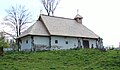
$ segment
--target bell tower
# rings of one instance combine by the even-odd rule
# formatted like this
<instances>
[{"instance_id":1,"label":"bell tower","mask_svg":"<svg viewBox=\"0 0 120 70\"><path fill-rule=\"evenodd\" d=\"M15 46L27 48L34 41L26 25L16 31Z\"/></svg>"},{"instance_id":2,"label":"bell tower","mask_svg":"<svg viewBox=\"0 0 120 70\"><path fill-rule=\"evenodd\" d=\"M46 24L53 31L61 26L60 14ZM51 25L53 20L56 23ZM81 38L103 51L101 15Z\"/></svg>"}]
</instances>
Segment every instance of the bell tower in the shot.
<instances>
[{"instance_id":1,"label":"bell tower","mask_svg":"<svg viewBox=\"0 0 120 70\"><path fill-rule=\"evenodd\" d=\"M78 10L77 9L77 14L74 19L77 20L75 21L82 24L82 21L83 17L78 14Z\"/></svg>"}]
</instances>

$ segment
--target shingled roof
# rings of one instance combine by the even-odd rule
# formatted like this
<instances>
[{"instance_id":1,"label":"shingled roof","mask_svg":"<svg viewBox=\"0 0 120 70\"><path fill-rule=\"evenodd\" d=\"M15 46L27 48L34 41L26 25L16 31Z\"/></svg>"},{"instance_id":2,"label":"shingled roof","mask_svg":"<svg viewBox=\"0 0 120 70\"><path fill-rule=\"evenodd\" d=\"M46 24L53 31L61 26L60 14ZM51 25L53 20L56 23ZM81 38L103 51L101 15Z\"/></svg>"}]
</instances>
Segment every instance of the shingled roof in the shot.
<instances>
[{"instance_id":1,"label":"shingled roof","mask_svg":"<svg viewBox=\"0 0 120 70\"><path fill-rule=\"evenodd\" d=\"M53 35L58 36L66 36L75 37L79 37L94 38L98 38L99 36L97 35L92 31L82 24L75 21L75 19L66 18L60 17L51 16L43 15L44 14L40 15L39 20L35 21L37 22L35 23L30 27L21 35L17 38L20 38L27 35L34 35L49 36Z\"/></svg>"}]
</instances>

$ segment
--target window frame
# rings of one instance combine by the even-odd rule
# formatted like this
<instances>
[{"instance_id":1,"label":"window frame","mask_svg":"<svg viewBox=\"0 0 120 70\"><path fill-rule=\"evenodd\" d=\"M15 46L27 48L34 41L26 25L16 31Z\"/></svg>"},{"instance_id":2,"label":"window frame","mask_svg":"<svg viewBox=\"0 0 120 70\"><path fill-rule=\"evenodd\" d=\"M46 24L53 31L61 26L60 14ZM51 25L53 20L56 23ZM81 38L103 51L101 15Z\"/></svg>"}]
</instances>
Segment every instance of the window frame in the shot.
<instances>
[{"instance_id":1,"label":"window frame","mask_svg":"<svg viewBox=\"0 0 120 70\"><path fill-rule=\"evenodd\" d=\"M55 44L58 44L58 40L55 40Z\"/></svg>"},{"instance_id":2,"label":"window frame","mask_svg":"<svg viewBox=\"0 0 120 70\"><path fill-rule=\"evenodd\" d=\"M68 44L68 41L67 41L64 43Z\"/></svg>"},{"instance_id":3,"label":"window frame","mask_svg":"<svg viewBox=\"0 0 120 70\"><path fill-rule=\"evenodd\" d=\"M26 40L26 44L28 44L28 40Z\"/></svg>"}]
</instances>

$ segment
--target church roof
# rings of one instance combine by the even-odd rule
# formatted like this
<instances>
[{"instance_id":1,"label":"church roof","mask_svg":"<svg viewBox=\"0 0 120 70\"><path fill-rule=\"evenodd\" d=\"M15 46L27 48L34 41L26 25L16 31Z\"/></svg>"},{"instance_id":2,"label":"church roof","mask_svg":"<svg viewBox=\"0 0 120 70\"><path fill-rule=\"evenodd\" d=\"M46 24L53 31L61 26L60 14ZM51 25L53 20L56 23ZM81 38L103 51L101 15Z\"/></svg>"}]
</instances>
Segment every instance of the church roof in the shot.
<instances>
[{"instance_id":1,"label":"church roof","mask_svg":"<svg viewBox=\"0 0 120 70\"><path fill-rule=\"evenodd\" d=\"M34 35L49 36L53 36L51 35L60 36L64 36L77 37L81 37L94 38L98 38L99 36L97 35L92 31L82 24L77 22L73 19L66 18L60 17L51 16L43 15L44 14L40 15L39 20L35 21L37 22L35 23L30 27L22 34L17 38L19 38L23 37L27 35Z\"/></svg>"},{"instance_id":2,"label":"church roof","mask_svg":"<svg viewBox=\"0 0 120 70\"><path fill-rule=\"evenodd\" d=\"M19 38L22 37L26 36L27 35L36 35L49 36L49 35L46 28L44 26L42 22L40 21L36 21L33 25L23 32L19 37Z\"/></svg>"}]
</instances>

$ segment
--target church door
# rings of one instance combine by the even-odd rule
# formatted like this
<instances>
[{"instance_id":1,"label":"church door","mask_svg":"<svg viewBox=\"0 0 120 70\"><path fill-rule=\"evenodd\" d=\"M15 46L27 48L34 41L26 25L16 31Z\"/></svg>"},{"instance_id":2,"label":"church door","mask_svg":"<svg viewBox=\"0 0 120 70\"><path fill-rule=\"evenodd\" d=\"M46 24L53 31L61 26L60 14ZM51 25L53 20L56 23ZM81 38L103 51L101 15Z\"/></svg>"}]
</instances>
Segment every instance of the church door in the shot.
<instances>
[{"instance_id":1,"label":"church door","mask_svg":"<svg viewBox=\"0 0 120 70\"><path fill-rule=\"evenodd\" d=\"M83 47L85 48L89 48L89 41L87 40L83 40Z\"/></svg>"}]
</instances>

